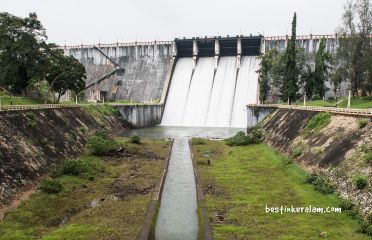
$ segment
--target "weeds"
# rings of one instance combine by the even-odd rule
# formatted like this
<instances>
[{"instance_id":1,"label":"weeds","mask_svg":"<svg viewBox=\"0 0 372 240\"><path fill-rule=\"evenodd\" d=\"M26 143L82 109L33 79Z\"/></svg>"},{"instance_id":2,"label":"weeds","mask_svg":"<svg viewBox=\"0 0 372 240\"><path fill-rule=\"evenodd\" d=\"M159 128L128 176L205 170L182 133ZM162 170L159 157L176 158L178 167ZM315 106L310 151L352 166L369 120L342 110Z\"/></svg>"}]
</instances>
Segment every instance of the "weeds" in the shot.
<instances>
[{"instance_id":1,"label":"weeds","mask_svg":"<svg viewBox=\"0 0 372 240\"><path fill-rule=\"evenodd\" d=\"M39 188L42 192L49 194L55 194L61 192L63 188L59 181L55 179L49 179L47 180L43 180L40 185Z\"/></svg>"},{"instance_id":2,"label":"weeds","mask_svg":"<svg viewBox=\"0 0 372 240\"><path fill-rule=\"evenodd\" d=\"M305 132L308 133L318 130L326 126L330 123L331 119L331 114L322 112L323 113L319 113L312 117L305 127Z\"/></svg>"}]
</instances>

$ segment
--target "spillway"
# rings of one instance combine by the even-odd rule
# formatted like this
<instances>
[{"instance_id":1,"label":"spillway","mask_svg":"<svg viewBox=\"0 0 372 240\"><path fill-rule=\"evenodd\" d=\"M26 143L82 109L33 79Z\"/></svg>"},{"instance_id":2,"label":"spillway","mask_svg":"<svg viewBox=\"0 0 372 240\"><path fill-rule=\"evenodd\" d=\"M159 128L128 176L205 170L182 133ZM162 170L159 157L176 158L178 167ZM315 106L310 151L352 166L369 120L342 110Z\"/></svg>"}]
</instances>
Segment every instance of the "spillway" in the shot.
<instances>
[{"instance_id":1,"label":"spillway","mask_svg":"<svg viewBox=\"0 0 372 240\"><path fill-rule=\"evenodd\" d=\"M174 72L164 113L161 124L165 126L186 126L209 127L229 127L244 128L247 126L246 105L256 103L257 95L258 74L256 72L259 66L259 60L254 56L243 56L239 65L237 62L237 57L226 56L220 58L216 67L216 59L212 57L202 57L198 59L195 69L193 69L193 58L182 58L178 59Z\"/></svg>"}]
</instances>

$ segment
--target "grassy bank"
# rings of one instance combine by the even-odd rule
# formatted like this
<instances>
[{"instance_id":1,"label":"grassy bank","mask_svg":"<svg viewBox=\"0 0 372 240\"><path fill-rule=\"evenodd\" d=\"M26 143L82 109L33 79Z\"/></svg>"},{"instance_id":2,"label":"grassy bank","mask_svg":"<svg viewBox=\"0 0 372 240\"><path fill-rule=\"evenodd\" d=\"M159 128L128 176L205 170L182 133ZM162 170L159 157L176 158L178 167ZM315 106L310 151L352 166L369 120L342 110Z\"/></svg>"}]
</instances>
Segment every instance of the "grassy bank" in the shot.
<instances>
[{"instance_id":1,"label":"grassy bank","mask_svg":"<svg viewBox=\"0 0 372 240\"><path fill-rule=\"evenodd\" d=\"M369 99L371 98L352 98L351 101L351 108L359 109L363 109L372 108L372 100ZM315 100L313 101L309 101L307 102L307 106L330 107L336 107L336 102L334 101L329 101ZM338 108L346 108L348 103L347 98L342 98L337 105ZM299 103L302 104L302 103L303 102Z\"/></svg>"},{"instance_id":2,"label":"grassy bank","mask_svg":"<svg viewBox=\"0 0 372 240\"><path fill-rule=\"evenodd\" d=\"M122 138L118 140L126 150L120 156L110 157L99 157L87 155L81 156L78 160L80 168L88 169L82 174L64 174L57 171L52 172L54 179L62 185L63 189L60 193L49 194L39 191L31 195L31 197L17 208L6 213L4 220L0 224L0 240L6 240L15 239L19 240L30 239L58 240L65 239L134 239L139 232L145 216L148 204L151 199L152 190L159 181L162 169L165 165L165 160L171 144L164 140L141 140L141 144L129 143L128 139ZM75 173L69 164L64 171Z\"/></svg>"},{"instance_id":3,"label":"grassy bank","mask_svg":"<svg viewBox=\"0 0 372 240\"><path fill-rule=\"evenodd\" d=\"M206 203L211 221L214 239L293 239L343 239L347 240L370 239L368 236L356 233L358 223L345 213L326 213L322 214L308 213L265 213L265 207L276 207L285 206L306 207L310 205L318 207L338 207L339 203L338 197L334 195L325 195L315 191L312 186L303 183L304 173L300 168L293 164L283 164L283 157L262 144L242 147L229 147L222 142L212 141L205 141L205 143L193 145L193 153L197 160L197 170L201 177ZM210 156L211 166L206 165L206 156Z\"/></svg>"}]
</instances>

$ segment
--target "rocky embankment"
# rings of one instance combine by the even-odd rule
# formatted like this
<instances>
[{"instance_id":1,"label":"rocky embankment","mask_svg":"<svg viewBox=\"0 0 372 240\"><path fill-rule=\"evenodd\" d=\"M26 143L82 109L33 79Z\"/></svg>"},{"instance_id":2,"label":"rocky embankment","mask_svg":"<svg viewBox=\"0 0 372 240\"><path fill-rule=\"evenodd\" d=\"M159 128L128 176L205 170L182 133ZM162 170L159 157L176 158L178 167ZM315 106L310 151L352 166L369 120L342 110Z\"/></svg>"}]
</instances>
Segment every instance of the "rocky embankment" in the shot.
<instances>
[{"instance_id":1,"label":"rocky embankment","mask_svg":"<svg viewBox=\"0 0 372 240\"><path fill-rule=\"evenodd\" d=\"M292 156L299 165L309 172L313 173L317 173L327 177L336 187L338 192L342 197L347 198L357 204L365 214L372 212L372 163L368 158L367 154L370 154L372 149L372 126L370 118L363 118L355 116L337 115L331 115L329 123L322 128L311 132L305 130L308 123L318 112L282 109L278 109L266 118L260 125L265 137L265 141L273 148ZM359 190L352 181L358 176L363 176L367 178L368 184L366 188ZM366 124L360 124L362 120Z\"/></svg>"},{"instance_id":2,"label":"rocky embankment","mask_svg":"<svg viewBox=\"0 0 372 240\"><path fill-rule=\"evenodd\" d=\"M98 129L105 128L110 131L123 129L124 125L116 114L105 114L105 111L94 110L88 111L83 108L66 108L62 109L29 110L25 111L0 112L0 214L2 209L12 204L24 192L32 188L35 182L42 176L55 164L64 159L76 156L84 151L84 145L88 136Z\"/></svg>"}]
</instances>

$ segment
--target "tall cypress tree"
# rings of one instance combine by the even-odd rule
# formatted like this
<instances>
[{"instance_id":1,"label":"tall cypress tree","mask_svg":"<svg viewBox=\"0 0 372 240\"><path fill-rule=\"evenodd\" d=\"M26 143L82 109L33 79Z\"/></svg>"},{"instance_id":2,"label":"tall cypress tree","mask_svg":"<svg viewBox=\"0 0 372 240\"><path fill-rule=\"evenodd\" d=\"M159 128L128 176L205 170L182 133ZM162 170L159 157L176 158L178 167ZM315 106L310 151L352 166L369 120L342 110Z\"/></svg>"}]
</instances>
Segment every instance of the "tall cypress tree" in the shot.
<instances>
[{"instance_id":1,"label":"tall cypress tree","mask_svg":"<svg viewBox=\"0 0 372 240\"><path fill-rule=\"evenodd\" d=\"M292 25L292 32L291 37L288 43L285 54L285 59L286 63L285 65L283 83L280 90L281 90L282 96L282 100L287 100L288 98L290 103L291 102L296 99L296 95L298 90L298 76L296 66L296 34L297 16L295 11L293 18Z\"/></svg>"},{"instance_id":2,"label":"tall cypress tree","mask_svg":"<svg viewBox=\"0 0 372 240\"><path fill-rule=\"evenodd\" d=\"M325 43L325 39L321 39L318 50L315 57L315 61L314 80L314 94L318 97L322 99L324 97L326 89L324 83L328 75L328 70L329 66L327 66L327 62L330 61L330 54L328 54L325 50L326 46Z\"/></svg>"}]
</instances>

